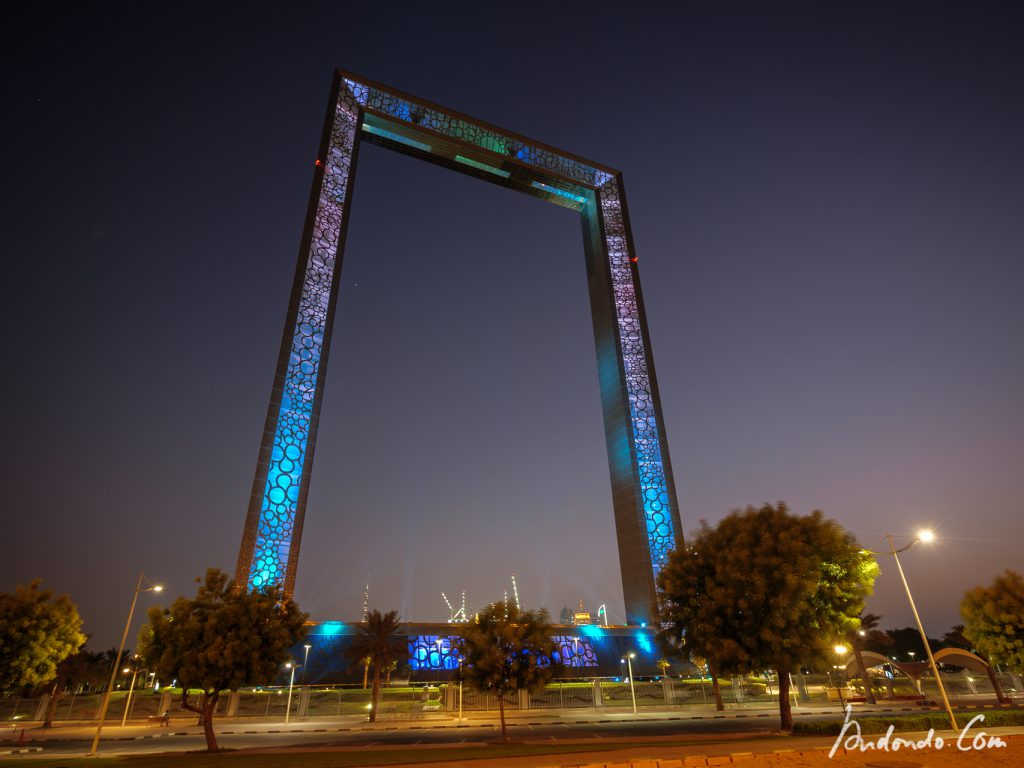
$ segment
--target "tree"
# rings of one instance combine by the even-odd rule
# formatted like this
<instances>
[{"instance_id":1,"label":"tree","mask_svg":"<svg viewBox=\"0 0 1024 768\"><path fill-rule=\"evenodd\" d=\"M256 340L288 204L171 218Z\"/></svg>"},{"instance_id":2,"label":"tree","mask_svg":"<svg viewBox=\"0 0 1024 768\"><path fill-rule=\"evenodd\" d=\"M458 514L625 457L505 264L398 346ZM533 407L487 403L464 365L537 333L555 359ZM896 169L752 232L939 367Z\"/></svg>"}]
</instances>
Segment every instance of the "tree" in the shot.
<instances>
[{"instance_id":1,"label":"tree","mask_svg":"<svg viewBox=\"0 0 1024 768\"><path fill-rule=\"evenodd\" d=\"M871 684L871 679L864 664L862 652L865 648L869 632L876 630L882 617L871 613L861 613L859 617L859 624L857 628L848 632L847 638L852 648L857 665L858 672L862 675L865 691L866 702L870 704L876 704Z\"/></svg>"},{"instance_id":2,"label":"tree","mask_svg":"<svg viewBox=\"0 0 1024 768\"><path fill-rule=\"evenodd\" d=\"M946 648L957 648L975 653L975 649L969 640L964 636L965 625L958 624L951 627L943 636L941 640L941 647Z\"/></svg>"},{"instance_id":3,"label":"tree","mask_svg":"<svg viewBox=\"0 0 1024 768\"><path fill-rule=\"evenodd\" d=\"M210 568L193 599L179 597L169 609L153 608L149 611L149 625L140 635L141 651L147 662L163 680L177 679L182 690L181 707L201 715L208 751L218 750L213 725L214 710L221 690L235 690L244 685L262 685L273 681L290 655L290 649L304 638L307 615L276 586L249 592L237 586L219 569ZM198 704L193 704L188 697L197 689L200 693Z\"/></svg>"},{"instance_id":4,"label":"tree","mask_svg":"<svg viewBox=\"0 0 1024 768\"><path fill-rule=\"evenodd\" d=\"M997 576L990 586L978 586L968 591L961 602L960 608L964 623L963 634L981 654L994 663L1003 664L1016 671L1024 671L1024 577L1018 572L1008 570L1001 575Z\"/></svg>"},{"instance_id":5,"label":"tree","mask_svg":"<svg viewBox=\"0 0 1024 768\"><path fill-rule=\"evenodd\" d=\"M364 664L364 689L366 685L366 673L372 666L373 672L369 721L374 723L377 714L380 694L382 673L394 662L408 658L407 642L399 635L400 621L397 611L392 610L383 615L377 610L371 610L366 615L365 623L357 628L357 632L345 650L346 656L351 664Z\"/></svg>"},{"instance_id":6,"label":"tree","mask_svg":"<svg viewBox=\"0 0 1024 768\"><path fill-rule=\"evenodd\" d=\"M460 627L462 635L455 643L463 662L457 677L481 691L495 694L498 700L503 742L507 738L504 708L506 694L517 690L535 691L543 688L562 666L552 658L557 646L549 634L552 627L547 611L522 611L514 605L494 603L479 613L476 620Z\"/></svg>"},{"instance_id":7,"label":"tree","mask_svg":"<svg viewBox=\"0 0 1024 768\"><path fill-rule=\"evenodd\" d=\"M82 685L89 685L97 689L105 681L109 670L104 654L96 652L91 652L83 648L60 662L56 668L56 674L52 682L47 684L49 694L43 727L50 728L59 702L65 691L69 688L73 690Z\"/></svg>"},{"instance_id":8,"label":"tree","mask_svg":"<svg viewBox=\"0 0 1024 768\"><path fill-rule=\"evenodd\" d=\"M59 663L79 650L86 640L81 631L82 621L77 609L67 595L55 597L51 589L40 589L40 580L34 580L27 586L19 585L13 593L0 593L0 691L10 691L24 687L36 687L54 678Z\"/></svg>"},{"instance_id":9,"label":"tree","mask_svg":"<svg viewBox=\"0 0 1024 768\"><path fill-rule=\"evenodd\" d=\"M781 728L790 731L793 724L789 693L789 674L802 666L831 664L832 645L855 628L866 597L871 593L879 566L849 532L817 511L805 516L792 515L783 503L733 512L713 528L704 522L689 546L674 551L662 572L671 569L669 577L660 575L663 619L672 635L690 645L692 637L705 657L732 671L757 672L770 667L778 674Z\"/></svg>"},{"instance_id":10,"label":"tree","mask_svg":"<svg viewBox=\"0 0 1024 768\"><path fill-rule=\"evenodd\" d=\"M708 589L714 578L714 563L709 559L713 552L706 547L686 546L673 553L657 577L662 628L658 637L666 653L673 656L689 657L692 663L705 669L711 680L716 709L720 711L724 710L719 681L720 673L740 670L735 658L735 649L721 633L717 607Z\"/></svg>"}]
</instances>

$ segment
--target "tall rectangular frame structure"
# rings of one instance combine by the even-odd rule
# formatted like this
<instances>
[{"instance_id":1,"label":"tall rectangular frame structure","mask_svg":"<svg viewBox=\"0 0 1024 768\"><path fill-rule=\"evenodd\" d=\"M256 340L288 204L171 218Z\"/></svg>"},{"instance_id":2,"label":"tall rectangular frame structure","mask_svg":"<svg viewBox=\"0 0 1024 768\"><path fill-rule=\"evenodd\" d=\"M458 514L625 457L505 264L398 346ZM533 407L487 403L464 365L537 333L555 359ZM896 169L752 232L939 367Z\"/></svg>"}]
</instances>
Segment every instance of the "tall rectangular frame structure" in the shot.
<instances>
[{"instance_id":1,"label":"tall rectangular frame structure","mask_svg":"<svg viewBox=\"0 0 1024 768\"><path fill-rule=\"evenodd\" d=\"M653 623L657 616L655 579L669 552L682 541L681 525L621 173L347 72L336 71L317 159L308 211L236 569L236 582L254 590L274 583L293 593L333 322L359 144L369 142L579 211L581 218L627 624Z\"/></svg>"}]
</instances>

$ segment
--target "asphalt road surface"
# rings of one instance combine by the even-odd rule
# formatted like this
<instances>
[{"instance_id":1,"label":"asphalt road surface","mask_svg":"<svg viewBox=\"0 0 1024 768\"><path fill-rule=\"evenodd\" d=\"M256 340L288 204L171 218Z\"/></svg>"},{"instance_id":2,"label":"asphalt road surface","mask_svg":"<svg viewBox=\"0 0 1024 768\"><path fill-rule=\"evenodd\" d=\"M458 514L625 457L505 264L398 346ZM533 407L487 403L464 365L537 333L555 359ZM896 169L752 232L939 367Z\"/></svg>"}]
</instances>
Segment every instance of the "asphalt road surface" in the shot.
<instances>
[{"instance_id":1,"label":"asphalt road surface","mask_svg":"<svg viewBox=\"0 0 1024 768\"><path fill-rule=\"evenodd\" d=\"M306 722L292 725L270 724L223 723L217 726L219 746L227 748L313 747L348 748L424 745L467 745L492 743L500 738L500 728L497 724L469 722L457 726L449 722L437 722L381 724L371 727ZM778 734L778 715L741 718L718 718L710 716L704 719L626 718L593 722L538 721L510 722L508 728L510 739L530 742L609 741L680 739L697 743L704 737L715 742L725 735L767 738ZM136 754L205 749L205 740L200 729L190 727L187 734L176 731L154 734L154 728L126 729L123 734L142 734L131 740L119 736L101 742L100 751L105 755ZM31 743L43 747L44 756L82 754L91 746L91 739L84 735L70 738ZM801 720L834 719L836 714L803 716Z\"/></svg>"}]
</instances>

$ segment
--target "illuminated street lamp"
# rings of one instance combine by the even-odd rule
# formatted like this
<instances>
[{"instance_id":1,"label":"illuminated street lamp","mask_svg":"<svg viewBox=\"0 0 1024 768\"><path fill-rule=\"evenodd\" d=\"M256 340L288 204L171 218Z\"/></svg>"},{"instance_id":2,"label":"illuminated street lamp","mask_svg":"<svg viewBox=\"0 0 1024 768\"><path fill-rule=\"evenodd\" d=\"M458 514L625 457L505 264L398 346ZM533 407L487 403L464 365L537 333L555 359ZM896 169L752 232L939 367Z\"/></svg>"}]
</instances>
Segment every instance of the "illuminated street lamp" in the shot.
<instances>
[{"instance_id":1,"label":"illuminated street lamp","mask_svg":"<svg viewBox=\"0 0 1024 768\"><path fill-rule=\"evenodd\" d=\"M632 669L631 666L631 660L635 657L635 653L631 651L624 657L620 661L620 663L626 663L627 665L632 702L633 712L635 716L637 713L637 707Z\"/></svg>"},{"instance_id":2,"label":"illuminated street lamp","mask_svg":"<svg viewBox=\"0 0 1024 768\"><path fill-rule=\"evenodd\" d=\"M934 542L935 536L931 530L921 529L915 536L910 543L903 547L896 549L892 534L885 534L891 548L889 552L874 552L870 550L864 550L872 555L891 554L894 558L903 584L925 649L932 672L935 678L953 731L957 731L958 727L944 686L941 678L918 612L911 593L908 582L897 554L907 551L918 542L929 543ZM909 652L912 660L915 652Z\"/></svg>"},{"instance_id":3,"label":"illuminated street lamp","mask_svg":"<svg viewBox=\"0 0 1024 768\"><path fill-rule=\"evenodd\" d=\"M304 644L304 659L302 667L303 671L301 680L303 684L305 683L306 667L308 661L308 657L312 644Z\"/></svg>"},{"instance_id":4,"label":"illuminated street lamp","mask_svg":"<svg viewBox=\"0 0 1024 768\"><path fill-rule=\"evenodd\" d=\"M115 683L117 673L124 650L137 602L138 597L140 592L159 592L163 589L162 585L152 585L144 589L142 585L145 578L144 573L140 572L139 578L134 593L130 609L117 655L112 666L111 677L100 708L96 732L88 756L96 756L105 717L109 704L110 697Z\"/></svg>"},{"instance_id":5,"label":"illuminated street lamp","mask_svg":"<svg viewBox=\"0 0 1024 768\"><path fill-rule=\"evenodd\" d=\"M139 670L139 655L135 654L133 658L135 662L132 669L127 667L123 669L124 673L132 672L132 678L126 702L121 725L125 727L131 704L132 696L136 680Z\"/></svg>"},{"instance_id":6,"label":"illuminated street lamp","mask_svg":"<svg viewBox=\"0 0 1024 768\"><path fill-rule=\"evenodd\" d=\"M833 647L834 652L839 658L840 664L837 668L845 668L842 666L849 649L844 645L838 644ZM845 703L843 699L842 686L839 684L844 682L841 673L837 673L836 686L841 707L845 707Z\"/></svg>"},{"instance_id":7,"label":"illuminated street lamp","mask_svg":"<svg viewBox=\"0 0 1024 768\"><path fill-rule=\"evenodd\" d=\"M290 711L293 693L295 673L296 669L300 668L304 668L304 665L296 665L291 662L287 662L284 666L291 670L290 675L289 689L288 693L286 709L285 724L288 724L290 719Z\"/></svg>"}]
</instances>

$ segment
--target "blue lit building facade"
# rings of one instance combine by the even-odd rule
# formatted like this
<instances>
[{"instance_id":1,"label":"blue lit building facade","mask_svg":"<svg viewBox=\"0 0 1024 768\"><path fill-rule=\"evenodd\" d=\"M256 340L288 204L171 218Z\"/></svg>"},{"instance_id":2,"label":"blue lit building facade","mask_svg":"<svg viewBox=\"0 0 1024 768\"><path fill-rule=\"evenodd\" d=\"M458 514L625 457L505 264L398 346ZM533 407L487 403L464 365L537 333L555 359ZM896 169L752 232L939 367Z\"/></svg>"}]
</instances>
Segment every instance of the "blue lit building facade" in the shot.
<instances>
[{"instance_id":1,"label":"blue lit building facade","mask_svg":"<svg viewBox=\"0 0 1024 768\"><path fill-rule=\"evenodd\" d=\"M655 578L669 551L682 542L681 525L639 279L638 260L631 233L622 175L617 171L345 72L335 73L293 285L237 565L236 580L251 589L277 583L293 593L338 288L350 200L360 146L367 142L519 191L577 212L581 219L627 621L631 624L653 623L656 617Z\"/></svg>"},{"instance_id":2,"label":"blue lit building facade","mask_svg":"<svg viewBox=\"0 0 1024 768\"><path fill-rule=\"evenodd\" d=\"M554 659L565 666L560 678L590 679L595 677L612 678L625 676L626 672L621 660L630 652L636 654L631 661L635 676L652 677L662 674L657 665L660 654L651 629L639 627L603 627L595 625L579 626L555 626L553 630L557 646ZM358 624L338 622L323 622L312 626L304 641L293 649L293 658L306 658L304 644L310 645L304 680L310 685L362 683L363 667L351 667L345 657L345 648L357 631ZM460 625L445 623L409 623L402 626L408 654L408 675L411 682L429 682L448 679L460 664L455 642ZM395 675L404 678L406 671L401 661Z\"/></svg>"}]
</instances>

